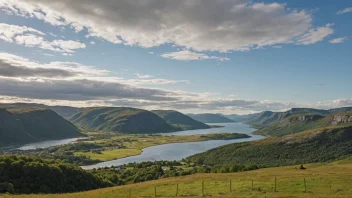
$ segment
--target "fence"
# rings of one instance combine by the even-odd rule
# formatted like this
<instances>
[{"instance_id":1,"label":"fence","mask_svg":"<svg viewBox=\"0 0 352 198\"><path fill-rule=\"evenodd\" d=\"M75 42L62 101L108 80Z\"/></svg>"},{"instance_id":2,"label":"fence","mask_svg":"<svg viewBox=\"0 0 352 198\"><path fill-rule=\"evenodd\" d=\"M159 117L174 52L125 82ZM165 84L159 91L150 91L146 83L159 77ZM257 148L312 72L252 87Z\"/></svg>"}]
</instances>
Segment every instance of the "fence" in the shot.
<instances>
[{"instance_id":1,"label":"fence","mask_svg":"<svg viewBox=\"0 0 352 198\"><path fill-rule=\"evenodd\" d=\"M248 178L240 179L242 178L212 179L202 179L177 182L163 183L159 183L154 185L150 184L147 186L144 184L137 184L132 187L112 190L101 194L101 197L153 197L189 197L210 196L233 197L242 197L249 194L254 195L257 197L270 197L291 196L302 197L306 194L312 194L316 197L331 197L337 195L346 195L346 198L351 193L352 183L345 181L349 181L349 179L335 179L331 180L324 178L314 177L316 178L285 178L273 177L275 178L252 179Z\"/></svg>"}]
</instances>

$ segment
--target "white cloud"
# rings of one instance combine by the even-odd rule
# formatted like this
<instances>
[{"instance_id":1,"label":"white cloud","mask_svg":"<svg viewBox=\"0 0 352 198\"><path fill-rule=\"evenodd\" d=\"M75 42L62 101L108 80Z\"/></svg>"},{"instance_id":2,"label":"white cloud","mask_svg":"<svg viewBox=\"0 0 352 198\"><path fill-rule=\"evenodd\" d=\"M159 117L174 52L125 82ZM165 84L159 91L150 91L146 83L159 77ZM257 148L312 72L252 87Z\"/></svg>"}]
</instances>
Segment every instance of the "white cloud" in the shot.
<instances>
[{"instance_id":1,"label":"white cloud","mask_svg":"<svg viewBox=\"0 0 352 198\"><path fill-rule=\"evenodd\" d=\"M346 8L337 12L337 14L343 14L347 13L352 12L352 7L347 7L349 8Z\"/></svg>"},{"instance_id":2,"label":"white cloud","mask_svg":"<svg viewBox=\"0 0 352 198\"><path fill-rule=\"evenodd\" d=\"M254 3L250 0L193 1L185 0L171 1L173 0L123 1L108 0L102 1L72 0L63 1L57 0L0 0L0 9L12 14L30 18L36 18L52 25L62 27L70 27L78 32L85 28L89 31L87 37L98 37L114 43L144 47L148 48L165 44L169 44L196 51L217 51L221 52L236 51L243 51L293 42L297 37L307 34L311 34L310 29L312 25L312 13L304 10L289 9L286 4L272 3ZM314 43L308 42L301 41L305 43Z\"/></svg>"},{"instance_id":3,"label":"white cloud","mask_svg":"<svg viewBox=\"0 0 352 198\"><path fill-rule=\"evenodd\" d=\"M91 41L90 44L94 45L96 43L93 41Z\"/></svg>"},{"instance_id":4,"label":"white cloud","mask_svg":"<svg viewBox=\"0 0 352 198\"><path fill-rule=\"evenodd\" d=\"M137 73L136 72L136 76L141 79L145 79L152 78L155 76L149 75L144 75Z\"/></svg>"},{"instance_id":5,"label":"white cloud","mask_svg":"<svg viewBox=\"0 0 352 198\"><path fill-rule=\"evenodd\" d=\"M300 36L296 42L296 44L305 45L307 45L315 43L321 41L328 36L334 33L334 31L331 27L334 25L332 24L331 24L324 25L326 26L311 29L305 34L301 36Z\"/></svg>"},{"instance_id":6,"label":"white cloud","mask_svg":"<svg viewBox=\"0 0 352 198\"><path fill-rule=\"evenodd\" d=\"M329 41L330 43L335 44L342 43L350 38L351 37L338 37L340 38L336 38Z\"/></svg>"},{"instance_id":7,"label":"white cloud","mask_svg":"<svg viewBox=\"0 0 352 198\"><path fill-rule=\"evenodd\" d=\"M213 59L221 61L227 61L231 59L227 58L214 56L209 56L205 54L201 53L191 52L193 51L183 50L185 51L181 51L166 53L161 55L162 57L170 59L185 61L196 60L206 60Z\"/></svg>"},{"instance_id":8,"label":"white cloud","mask_svg":"<svg viewBox=\"0 0 352 198\"><path fill-rule=\"evenodd\" d=\"M14 43L28 47L35 47L43 49L57 52L74 53L75 50L85 48L85 44L76 41L68 40L57 40L49 41L44 38L44 33L38 30L24 26L8 25L10 24L0 23L0 39L10 43Z\"/></svg>"}]
</instances>

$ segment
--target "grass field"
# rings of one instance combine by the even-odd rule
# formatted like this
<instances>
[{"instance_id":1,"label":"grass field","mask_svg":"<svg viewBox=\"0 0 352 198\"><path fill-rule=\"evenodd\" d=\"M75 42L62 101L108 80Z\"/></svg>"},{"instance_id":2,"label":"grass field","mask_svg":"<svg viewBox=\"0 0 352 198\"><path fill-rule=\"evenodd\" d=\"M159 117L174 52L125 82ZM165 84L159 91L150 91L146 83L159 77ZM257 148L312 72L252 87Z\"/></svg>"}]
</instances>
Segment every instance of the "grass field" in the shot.
<instances>
[{"instance_id":1,"label":"grass field","mask_svg":"<svg viewBox=\"0 0 352 198\"><path fill-rule=\"evenodd\" d=\"M305 165L306 170L300 170L299 165L295 166L261 169L253 171L224 174L199 174L181 177L170 178L147 182L116 187L101 189L78 193L54 195L4 195L0 197L5 198L32 198L36 197L41 198L93 198L116 197L155 197L155 188L157 197L176 197L176 192L178 197L233 197L244 198L249 197L268 198L272 197L309 198L319 198L342 197L350 198L352 194L352 158L346 160L325 164L313 164ZM275 177L276 179L276 193L275 190ZM304 178L306 182L306 189L304 183ZM202 191L203 181L204 183L204 188ZM252 180L253 182L253 190L252 187Z\"/></svg>"},{"instance_id":2,"label":"grass field","mask_svg":"<svg viewBox=\"0 0 352 198\"><path fill-rule=\"evenodd\" d=\"M198 135L184 136L180 136L146 135L118 135L104 139L100 139L93 142L93 143L104 144L116 144L116 142L126 148L122 148L102 151L101 154L92 152L75 152L75 155L80 155L89 156L91 159L96 160L106 161L118 159L127 157L141 154L142 150L143 149L148 147L153 146L164 144L174 143L195 142L210 140L215 139L224 138L231 134L209 134L207 135ZM94 135L100 135L98 134L90 133L89 135L94 137ZM88 142L92 143L92 141Z\"/></svg>"}]
</instances>

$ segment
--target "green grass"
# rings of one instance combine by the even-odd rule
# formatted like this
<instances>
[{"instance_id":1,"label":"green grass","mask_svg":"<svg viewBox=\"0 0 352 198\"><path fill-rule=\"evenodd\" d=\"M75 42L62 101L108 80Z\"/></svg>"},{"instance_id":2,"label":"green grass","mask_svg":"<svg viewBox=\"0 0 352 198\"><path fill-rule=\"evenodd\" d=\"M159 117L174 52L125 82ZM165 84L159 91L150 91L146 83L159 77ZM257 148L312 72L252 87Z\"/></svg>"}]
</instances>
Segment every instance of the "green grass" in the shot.
<instances>
[{"instance_id":1,"label":"green grass","mask_svg":"<svg viewBox=\"0 0 352 198\"><path fill-rule=\"evenodd\" d=\"M90 143L107 144L109 145L120 141L125 148L116 149L110 150L105 150L100 153L102 154L91 152L75 152L74 155L81 155L89 157L94 160L106 161L118 159L141 154L143 148L159 145L173 143L196 142L209 140L226 139L246 138L250 136L242 134L230 134L221 133L217 134L194 135L190 136L173 136L151 135L118 135L110 137L105 139L101 139L94 141L86 141ZM95 135L100 135L93 133L87 133L93 137ZM125 141L127 139L130 141Z\"/></svg>"},{"instance_id":2,"label":"green grass","mask_svg":"<svg viewBox=\"0 0 352 198\"><path fill-rule=\"evenodd\" d=\"M95 160L106 161L123 158L130 156L133 156L141 154L142 151L139 149L117 149L113 150L106 150L101 152L101 154L90 152L75 152L75 155L83 155L88 156L92 159Z\"/></svg>"},{"instance_id":3,"label":"green grass","mask_svg":"<svg viewBox=\"0 0 352 198\"><path fill-rule=\"evenodd\" d=\"M5 198L32 198L36 197L41 198L58 198L62 197L69 198L76 198L125 197L129 197L131 191L131 197L154 197L154 189L156 185L157 197L176 197L176 189L178 184L178 197L199 197L203 195L202 190L202 183L204 180L204 195L214 197L236 197L240 198L253 197L300 197L313 198L344 197L348 198L352 193L352 159L342 160L328 164L319 163L305 165L306 170L299 170L299 165L274 168L269 168L246 172L222 174L199 174L182 177L170 178L147 182L123 186L101 189L79 193L67 194L45 195L4 195L0 197ZM277 192L274 192L275 177L277 181L276 188ZM307 192L305 192L304 181L305 177ZM230 193L230 180L232 184L232 190ZM252 179L253 181L253 191L252 188Z\"/></svg>"}]
</instances>

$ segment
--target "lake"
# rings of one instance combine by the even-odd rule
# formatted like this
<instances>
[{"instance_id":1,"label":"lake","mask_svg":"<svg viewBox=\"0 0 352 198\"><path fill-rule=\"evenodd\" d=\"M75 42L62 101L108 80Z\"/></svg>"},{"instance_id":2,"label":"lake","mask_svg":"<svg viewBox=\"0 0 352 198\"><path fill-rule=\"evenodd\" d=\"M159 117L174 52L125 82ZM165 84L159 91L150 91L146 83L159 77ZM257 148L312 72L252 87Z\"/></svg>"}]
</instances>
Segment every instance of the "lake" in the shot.
<instances>
[{"instance_id":1,"label":"lake","mask_svg":"<svg viewBox=\"0 0 352 198\"><path fill-rule=\"evenodd\" d=\"M251 134L255 129L251 128L247 125L240 123L221 123L215 124L211 123L214 125L220 125L225 127L220 128L216 128L197 130L193 130L170 133L163 135L189 135L202 134L225 133L243 133L252 136L251 138L247 138L230 140L213 140L198 142L178 143L174 143L155 146L150 147L143 149L143 151L140 155L128 157L116 160L108 161L88 166L81 166L85 169L90 169L102 167L108 167L113 165L115 166L135 162L151 161L168 160L181 160L189 156L214 148L224 145L237 142L244 142L257 140L265 138L264 136Z\"/></svg>"},{"instance_id":2,"label":"lake","mask_svg":"<svg viewBox=\"0 0 352 198\"><path fill-rule=\"evenodd\" d=\"M62 145L75 142L79 139L83 139L81 138L67 138L69 139L53 140L44 141L32 143L30 143L15 149L22 150L34 150L40 148L49 148L47 147Z\"/></svg>"}]
</instances>

